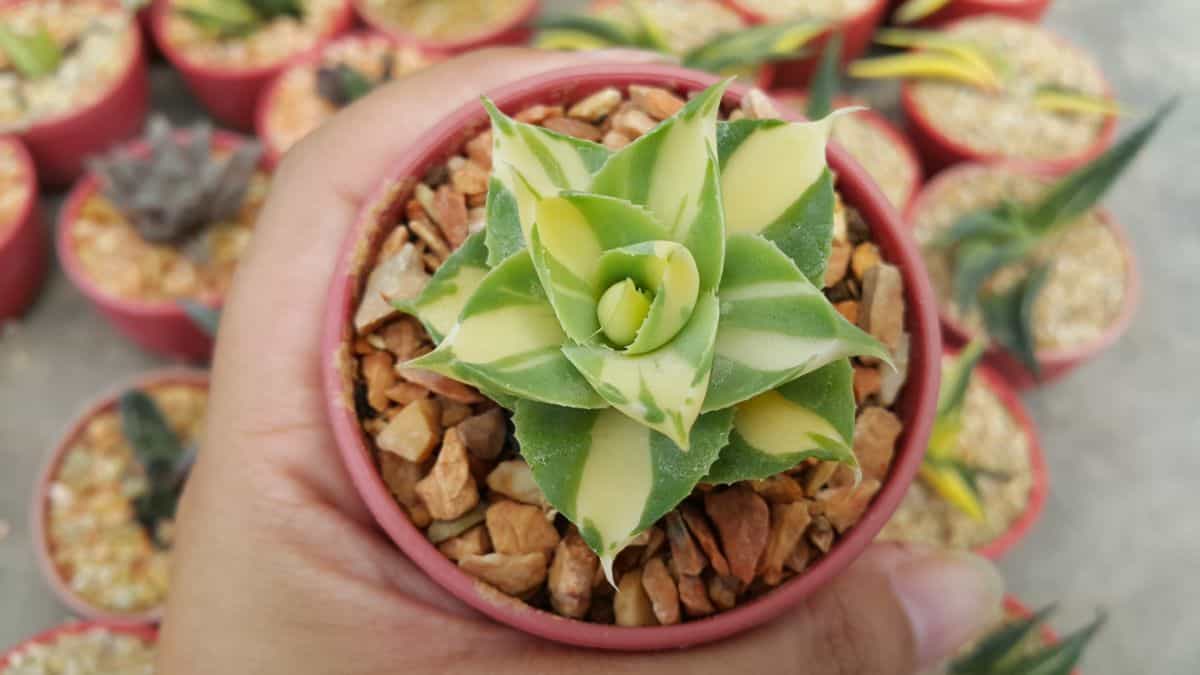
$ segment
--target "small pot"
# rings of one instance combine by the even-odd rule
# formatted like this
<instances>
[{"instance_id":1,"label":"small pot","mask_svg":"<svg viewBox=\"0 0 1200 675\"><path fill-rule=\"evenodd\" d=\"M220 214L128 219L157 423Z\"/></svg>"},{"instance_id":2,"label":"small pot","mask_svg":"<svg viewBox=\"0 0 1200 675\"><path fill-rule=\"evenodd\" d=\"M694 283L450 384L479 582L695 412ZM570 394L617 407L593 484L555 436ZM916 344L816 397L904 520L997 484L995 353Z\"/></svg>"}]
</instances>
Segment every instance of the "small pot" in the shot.
<instances>
[{"instance_id":1,"label":"small pot","mask_svg":"<svg viewBox=\"0 0 1200 675\"><path fill-rule=\"evenodd\" d=\"M91 103L79 109L37 121L16 133L27 148L37 167L39 179L47 187L63 187L81 175L87 157L104 151L117 142L130 138L140 131L148 111L149 79L141 31L134 26L134 54L126 69L113 83L108 91ZM7 0L17 2L31 0Z\"/></svg>"},{"instance_id":2,"label":"small pot","mask_svg":"<svg viewBox=\"0 0 1200 675\"><path fill-rule=\"evenodd\" d=\"M807 55L801 58L776 62L775 67L775 85L780 87L804 89L809 85L815 73L826 45L833 33L842 34L842 49L841 62L843 66L863 55L870 47L875 30L886 17L888 0L875 0L858 13L840 20L832 28L805 45ZM728 6L738 12L752 25L768 23L768 17L747 7L738 0L724 0Z\"/></svg>"},{"instance_id":3,"label":"small pot","mask_svg":"<svg viewBox=\"0 0 1200 675\"><path fill-rule=\"evenodd\" d=\"M924 179L924 175L921 163L913 146L901 129L881 114L869 108L852 113L855 117L874 128L886 137L911 170L913 176L901 202L894 205L900 213L904 213L910 203L920 189ZM787 106L802 113L806 94L797 90L779 89L771 92L771 96ZM834 102L834 108L840 108L866 104L862 101L848 96L838 96Z\"/></svg>"},{"instance_id":4,"label":"small pot","mask_svg":"<svg viewBox=\"0 0 1200 675\"><path fill-rule=\"evenodd\" d=\"M1039 350L1036 354L1041 373L1039 380L1016 358L998 346L989 346L984 360L1018 390L1032 389L1060 379L1081 365L1095 358L1110 347L1126 332L1141 301L1141 279L1137 261L1125 228L1104 209L1098 209L1098 215L1114 233L1123 249L1126 265L1126 287L1120 311L1099 338L1087 344L1067 349ZM910 205L905 220L911 227L926 200L936 199L938 191L958 172L977 171L979 164L963 164L947 170L930 180ZM974 338L974 333L939 306L938 312L943 330L943 339L948 346L961 347ZM1048 176L1045 172L1032 171L1022 164L1005 163L1015 170L1041 176Z\"/></svg>"},{"instance_id":5,"label":"small pot","mask_svg":"<svg viewBox=\"0 0 1200 675\"><path fill-rule=\"evenodd\" d=\"M19 162L24 168L27 179L28 198L18 210L14 223L0 223L0 322L20 316L33 299L45 275L47 258L40 211L38 207L38 196L36 170L29 154L17 137L0 137L0 145L14 149Z\"/></svg>"},{"instance_id":6,"label":"small pot","mask_svg":"<svg viewBox=\"0 0 1200 675\"><path fill-rule=\"evenodd\" d=\"M108 625L130 628L156 624L161 620L162 608L157 608L139 612L117 612L95 606L74 592L60 574L51 556L49 538L47 534L49 492L62 460L73 443L84 431L88 422L96 416L113 409L124 392L134 388L145 389L168 384L183 384L208 389L210 376L204 371L182 368L167 368L142 374L96 399L72 420L49 454L38 478L30 507L30 520L33 545L43 579L60 602L76 615Z\"/></svg>"},{"instance_id":7,"label":"small pot","mask_svg":"<svg viewBox=\"0 0 1200 675\"><path fill-rule=\"evenodd\" d=\"M61 636L78 634L99 628L109 632L133 636L147 643L156 643L158 638L158 630L152 626L138 625L129 625L101 620L75 621L65 623L32 636L0 653L0 672L4 672L9 666L14 656L28 647L37 644L51 644Z\"/></svg>"},{"instance_id":8,"label":"small pot","mask_svg":"<svg viewBox=\"0 0 1200 675\"><path fill-rule=\"evenodd\" d=\"M1038 22L1051 5L1051 0L950 0L950 2L932 14L912 24L912 27L929 28L936 28L960 19L983 14L1001 15L1033 23ZM894 0L889 14L903 2Z\"/></svg>"},{"instance_id":9,"label":"small pot","mask_svg":"<svg viewBox=\"0 0 1200 675\"><path fill-rule=\"evenodd\" d=\"M917 471L928 440L938 393L941 349L933 294L921 257L892 208L858 166L835 146L828 153L843 198L862 213L886 259L900 266L907 302L906 328L913 335L909 379L896 410L904 423L891 474L859 523L837 542L830 552L807 571L760 598L707 619L671 626L625 628L568 620L501 595L465 573L439 552L409 520L383 483L356 414L353 396L355 367L350 349L352 317L364 273L354 262L366 260L368 252L381 244L381 222L400 214L411 191L427 170L445 161L467 139L488 125L487 114L473 101L447 117L405 153L365 204L344 242L328 303L321 359L328 413L347 471L376 520L406 555L449 593L499 622L547 639L583 647L639 651L673 649L705 643L734 635L773 619L831 581L862 553L898 506ZM665 65L596 65L557 70L487 92L499 108L512 114L528 105L573 102L605 87L644 84L668 88L683 94L707 87L718 80L712 75ZM735 83L726 94L726 103L736 104L748 90Z\"/></svg>"},{"instance_id":10,"label":"small pot","mask_svg":"<svg viewBox=\"0 0 1200 675\"><path fill-rule=\"evenodd\" d=\"M523 8L507 21L481 33L450 40L428 38L409 33L402 28L389 23L372 14L366 6L364 0L353 0L354 7L358 15L369 28L389 36L404 44L411 44L425 50L455 54L491 46L524 44L531 38L533 32L528 24L541 11L541 0L526 0Z\"/></svg>"},{"instance_id":11,"label":"small pot","mask_svg":"<svg viewBox=\"0 0 1200 675\"><path fill-rule=\"evenodd\" d=\"M1112 145L1117 131L1117 118L1112 116L1108 117L1091 145L1081 152L1067 156L1048 159L1028 159L981 152L957 141L941 131L934 120L925 115L913 92L913 83L907 81L901 84L900 102L907 124L909 135L924 163L928 173L932 174L952 165L963 162L988 162L1003 161L1017 163L1039 171L1055 174L1063 174L1088 163L1100 155ZM1078 50L1075 46L1063 38L1054 36L1067 47ZM951 28L959 21L947 22L940 27ZM1112 88L1106 81L1103 88L1111 95Z\"/></svg>"},{"instance_id":12,"label":"small pot","mask_svg":"<svg viewBox=\"0 0 1200 675\"><path fill-rule=\"evenodd\" d=\"M58 257L65 274L116 329L142 348L155 353L192 362L206 361L211 355L214 344L212 338L174 301L148 301L118 297L110 294L93 281L76 254L69 235L85 203L101 189L100 179L90 171L77 182L68 195L59 213L56 241ZM247 141L242 136L217 130L213 136L214 148L231 148ZM137 140L129 146L135 154L146 154L150 149L143 140ZM218 307L223 301L222 297L205 303ZM259 166L266 167L265 159Z\"/></svg>"},{"instance_id":13,"label":"small pot","mask_svg":"<svg viewBox=\"0 0 1200 675\"><path fill-rule=\"evenodd\" d=\"M188 56L168 40L166 28L172 0L156 0L151 8L151 24L156 43L165 57L181 74L190 90L217 120L238 130L252 131L254 123L255 107L260 96L274 78L290 61L318 48L321 43L351 28L354 22L354 11L347 0L333 24L313 48L277 63L249 68L237 68L199 63L189 60Z\"/></svg>"}]
</instances>

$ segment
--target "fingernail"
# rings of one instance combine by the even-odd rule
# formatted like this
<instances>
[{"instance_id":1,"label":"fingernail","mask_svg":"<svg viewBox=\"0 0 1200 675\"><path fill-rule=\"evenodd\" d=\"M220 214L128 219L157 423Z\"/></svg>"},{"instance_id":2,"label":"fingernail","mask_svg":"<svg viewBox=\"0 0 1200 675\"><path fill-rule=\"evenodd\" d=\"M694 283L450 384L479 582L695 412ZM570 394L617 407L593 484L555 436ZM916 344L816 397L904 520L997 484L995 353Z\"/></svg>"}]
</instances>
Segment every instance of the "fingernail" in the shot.
<instances>
[{"instance_id":1,"label":"fingernail","mask_svg":"<svg viewBox=\"0 0 1200 675\"><path fill-rule=\"evenodd\" d=\"M984 558L969 553L947 552L932 552L902 564L891 572L891 582L911 625L915 640L917 661L923 669L943 662L997 621L1001 610L1005 583L995 566Z\"/></svg>"}]
</instances>

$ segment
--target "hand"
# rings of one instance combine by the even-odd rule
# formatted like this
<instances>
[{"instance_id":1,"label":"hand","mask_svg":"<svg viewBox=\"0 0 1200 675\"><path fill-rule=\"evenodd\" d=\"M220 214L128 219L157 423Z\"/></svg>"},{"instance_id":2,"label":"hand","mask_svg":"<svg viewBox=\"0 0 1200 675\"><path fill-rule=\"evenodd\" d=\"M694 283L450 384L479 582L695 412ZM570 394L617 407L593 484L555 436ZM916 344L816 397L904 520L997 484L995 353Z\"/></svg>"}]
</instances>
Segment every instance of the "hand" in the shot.
<instances>
[{"instance_id":1,"label":"hand","mask_svg":"<svg viewBox=\"0 0 1200 675\"><path fill-rule=\"evenodd\" d=\"M993 568L977 558L893 545L876 545L840 578L786 616L740 637L684 652L621 655L571 649L533 638L487 620L434 585L378 531L343 468L326 422L319 371L323 308L340 244L360 205L395 160L435 122L490 87L555 68L587 62L646 60L648 55L627 53L553 54L519 50L489 50L435 66L384 88L345 111L291 152L282 164L225 311L215 363L206 441L181 505L166 620L161 639L160 672L176 675L227 673L340 675L448 672L481 673L693 673L727 671L732 665L744 673L909 673L943 659L992 620L1000 604L1001 582Z\"/></svg>"}]
</instances>

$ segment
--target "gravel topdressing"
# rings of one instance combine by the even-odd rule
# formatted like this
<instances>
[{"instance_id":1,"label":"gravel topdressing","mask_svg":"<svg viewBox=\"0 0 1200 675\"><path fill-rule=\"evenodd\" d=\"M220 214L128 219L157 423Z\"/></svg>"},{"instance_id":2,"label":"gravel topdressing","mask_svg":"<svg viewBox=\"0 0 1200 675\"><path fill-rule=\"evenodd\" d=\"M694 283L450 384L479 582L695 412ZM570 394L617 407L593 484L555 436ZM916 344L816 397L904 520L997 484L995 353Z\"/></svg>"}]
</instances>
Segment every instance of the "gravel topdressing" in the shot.
<instances>
[{"instance_id":1,"label":"gravel topdressing","mask_svg":"<svg viewBox=\"0 0 1200 675\"><path fill-rule=\"evenodd\" d=\"M62 633L49 643L28 645L12 656L10 661L0 675L150 675L154 674L155 646L133 636L114 632L101 628L93 628L79 633Z\"/></svg>"},{"instance_id":2,"label":"gravel topdressing","mask_svg":"<svg viewBox=\"0 0 1200 675\"><path fill-rule=\"evenodd\" d=\"M32 195L32 186L29 180L28 168L20 159L15 146L11 143L0 141L0 240L16 223L16 219Z\"/></svg>"},{"instance_id":3,"label":"gravel topdressing","mask_svg":"<svg viewBox=\"0 0 1200 675\"><path fill-rule=\"evenodd\" d=\"M955 142L983 154L1037 160L1067 157L1084 152L1096 141L1106 120L1103 115L1046 111L1034 106L1033 96L1040 87L1055 87L1101 96L1106 93L1101 72L1091 57L1068 45L1043 28L1018 20L995 16L984 16L965 20L948 29L949 34L976 44L1003 64L1001 70L1005 85L1000 92L986 92L967 85L935 80L914 81L911 86L914 99L921 112L936 128Z\"/></svg>"},{"instance_id":4,"label":"gravel topdressing","mask_svg":"<svg viewBox=\"0 0 1200 675\"><path fill-rule=\"evenodd\" d=\"M528 4L527 0L365 0L361 3L364 12L368 13L374 20L420 38L447 41L469 38L486 33L515 19Z\"/></svg>"},{"instance_id":5,"label":"gravel topdressing","mask_svg":"<svg viewBox=\"0 0 1200 675\"><path fill-rule=\"evenodd\" d=\"M50 75L36 79L26 79L13 70L4 54L0 52L0 133L18 131L33 124L70 114L96 102L107 94L125 72L136 55L136 25L124 11L100 0L79 0L75 1L45 0L46 1L0 4L0 22L24 34L29 34L44 26L64 51L64 57L58 68Z\"/></svg>"},{"instance_id":6,"label":"gravel topdressing","mask_svg":"<svg viewBox=\"0 0 1200 675\"><path fill-rule=\"evenodd\" d=\"M874 4L875 0L738 0L738 4L750 10L765 16L770 20L781 20L799 18L821 20L840 20L856 15Z\"/></svg>"},{"instance_id":7,"label":"gravel topdressing","mask_svg":"<svg viewBox=\"0 0 1200 675\"><path fill-rule=\"evenodd\" d=\"M189 20L173 12L166 19L165 40L180 51L188 62L214 67L237 69L248 69L276 65L295 55L311 49L329 32L345 7L346 0L302 0L305 10L302 21L292 17L278 17L252 33L243 37L220 39L214 37ZM178 0L168 0L172 6L178 4Z\"/></svg>"},{"instance_id":8,"label":"gravel topdressing","mask_svg":"<svg viewBox=\"0 0 1200 675\"><path fill-rule=\"evenodd\" d=\"M1125 301L1128 282L1127 253L1111 228L1093 211L1041 244L1033 256L1034 263L1051 263L1050 276L1034 304L1033 332L1039 350L1064 349L1086 345L1098 339L1117 318ZM938 191L925 198L911 219L935 290L943 309L973 333L984 333L982 319L977 309L965 315L952 301L952 268L947 253L928 244L937 234L968 212L993 206L1005 199L1032 201L1045 189L1046 181L1000 167L975 167L956 169L940 178ZM985 290L1002 290L1022 277L1025 269L1019 265L1003 268L985 285Z\"/></svg>"}]
</instances>

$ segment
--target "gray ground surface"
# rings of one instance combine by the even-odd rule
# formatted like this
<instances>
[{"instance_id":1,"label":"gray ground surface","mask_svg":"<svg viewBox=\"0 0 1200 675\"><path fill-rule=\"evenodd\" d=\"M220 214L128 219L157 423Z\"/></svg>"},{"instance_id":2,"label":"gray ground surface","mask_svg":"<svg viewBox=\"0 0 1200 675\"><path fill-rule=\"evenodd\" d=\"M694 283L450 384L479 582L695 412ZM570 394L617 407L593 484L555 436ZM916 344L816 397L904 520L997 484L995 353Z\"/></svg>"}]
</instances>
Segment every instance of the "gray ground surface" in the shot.
<instances>
[{"instance_id":1,"label":"gray ground surface","mask_svg":"<svg viewBox=\"0 0 1200 675\"><path fill-rule=\"evenodd\" d=\"M1192 96L1108 203L1115 215L1128 226L1141 260L1146 292L1137 323L1119 345L1067 380L1026 397L1043 434L1052 474L1052 493L1043 519L1029 539L1002 564L1014 592L1032 604L1061 601L1060 626L1071 627L1085 622L1096 608L1108 608L1112 619L1084 664L1090 675L1126 675L1132 673L1194 673L1200 671L1200 585L1194 578L1200 568L1200 397L1196 392L1200 366L1200 236L1195 158L1200 156L1200 107ZM12 530L0 544L0 648L67 618L37 574L26 519L33 482L44 455L74 410L116 381L161 363L115 335L55 268L28 320L0 336L0 517ZM1097 55L1121 97L1142 111L1176 91L1194 95L1200 88L1200 4L1193 0L1059 0L1047 22ZM198 109L171 73L155 72L154 102L177 122L196 118ZM46 215L55 215L57 199L46 200Z\"/></svg>"}]
</instances>

